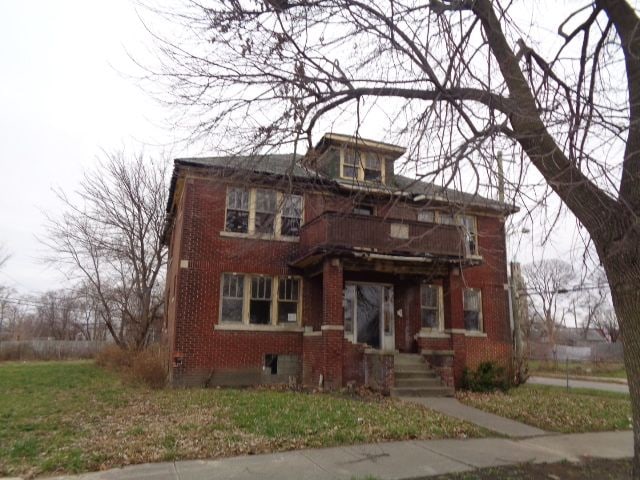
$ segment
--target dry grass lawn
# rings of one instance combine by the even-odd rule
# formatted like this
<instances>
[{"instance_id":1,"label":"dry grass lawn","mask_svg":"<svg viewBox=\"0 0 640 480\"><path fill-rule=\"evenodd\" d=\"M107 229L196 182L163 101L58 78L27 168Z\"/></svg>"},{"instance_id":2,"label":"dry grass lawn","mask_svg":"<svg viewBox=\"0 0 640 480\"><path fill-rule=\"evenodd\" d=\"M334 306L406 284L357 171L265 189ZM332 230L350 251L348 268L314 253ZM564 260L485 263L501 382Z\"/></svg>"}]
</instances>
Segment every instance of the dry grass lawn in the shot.
<instances>
[{"instance_id":1,"label":"dry grass lawn","mask_svg":"<svg viewBox=\"0 0 640 480\"><path fill-rule=\"evenodd\" d=\"M444 416L416 405L404 404L388 399L374 398L366 401L325 394L312 394L263 390L199 389L155 390L123 384L118 377L99 368L89 362L0 363L0 475L34 476L44 474L97 470L129 464L180 459L209 458L355 443L410 439L477 437L484 434L479 428Z\"/></svg>"}]
</instances>

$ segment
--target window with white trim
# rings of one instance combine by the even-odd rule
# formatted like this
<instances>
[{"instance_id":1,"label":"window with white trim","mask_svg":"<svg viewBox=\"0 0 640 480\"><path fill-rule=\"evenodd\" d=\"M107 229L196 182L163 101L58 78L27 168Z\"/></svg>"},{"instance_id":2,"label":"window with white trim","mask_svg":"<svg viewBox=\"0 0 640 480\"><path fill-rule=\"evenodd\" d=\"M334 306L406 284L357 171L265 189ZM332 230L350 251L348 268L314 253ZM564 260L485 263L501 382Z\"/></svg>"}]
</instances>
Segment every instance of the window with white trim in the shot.
<instances>
[{"instance_id":1,"label":"window with white trim","mask_svg":"<svg viewBox=\"0 0 640 480\"><path fill-rule=\"evenodd\" d=\"M297 323L298 319L299 295L299 279L292 277L280 277L278 285L278 324L286 324Z\"/></svg>"},{"instance_id":2,"label":"window with white trim","mask_svg":"<svg viewBox=\"0 0 640 480\"><path fill-rule=\"evenodd\" d=\"M277 238L299 237L303 214L303 199L302 195L287 194L268 189L246 189L234 187L227 187L227 197L225 227L226 232L261 235Z\"/></svg>"},{"instance_id":3,"label":"window with white trim","mask_svg":"<svg viewBox=\"0 0 640 480\"><path fill-rule=\"evenodd\" d=\"M229 273L222 273L221 285L220 323L229 324L262 325L293 325L300 324L301 310L302 285L300 277L292 276L272 276Z\"/></svg>"},{"instance_id":4,"label":"window with white trim","mask_svg":"<svg viewBox=\"0 0 640 480\"><path fill-rule=\"evenodd\" d=\"M249 190L240 188L227 188L227 204L225 230L229 232L248 233L249 229Z\"/></svg>"},{"instance_id":5,"label":"window with white trim","mask_svg":"<svg viewBox=\"0 0 640 480\"><path fill-rule=\"evenodd\" d=\"M341 151L340 176L346 179L380 183L385 183L385 157L377 152L362 152L354 150L350 148L343 148Z\"/></svg>"},{"instance_id":6,"label":"window with white trim","mask_svg":"<svg viewBox=\"0 0 640 480\"><path fill-rule=\"evenodd\" d=\"M244 275L224 273L222 281L221 321L226 322L232 322L241 323L243 320L244 283Z\"/></svg>"},{"instance_id":7,"label":"window with white trim","mask_svg":"<svg viewBox=\"0 0 640 480\"><path fill-rule=\"evenodd\" d=\"M440 213L439 216L439 223L445 225L457 225L458 223L454 214L444 213Z\"/></svg>"},{"instance_id":8,"label":"window with white trim","mask_svg":"<svg viewBox=\"0 0 640 480\"><path fill-rule=\"evenodd\" d=\"M421 327L424 329L439 330L443 329L442 321L441 302L441 287L437 285L423 284L421 286Z\"/></svg>"},{"instance_id":9,"label":"window with white trim","mask_svg":"<svg viewBox=\"0 0 640 480\"><path fill-rule=\"evenodd\" d=\"M478 289L463 289L463 313L465 329L471 331L482 331L482 310L481 291Z\"/></svg>"},{"instance_id":10,"label":"window with white trim","mask_svg":"<svg viewBox=\"0 0 640 480\"><path fill-rule=\"evenodd\" d=\"M249 306L249 323L254 324L271 324L272 296L272 281L271 277L257 276L251 276L251 292Z\"/></svg>"},{"instance_id":11,"label":"window with white trim","mask_svg":"<svg viewBox=\"0 0 640 480\"><path fill-rule=\"evenodd\" d=\"M254 230L256 233L269 234L275 234L275 221L277 210L277 198L276 191L271 190L255 189L255 207Z\"/></svg>"},{"instance_id":12,"label":"window with white trim","mask_svg":"<svg viewBox=\"0 0 640 480\"><path fill-rule=\"evenodd\" d=\"M459 215L459 222L463 227L469 254L472 255L476 255L478 252L478 242L477 221L476 217L471 215Z\"/></svg>"},{"instance_id":13,"label":"window with white trim","mask_svg":"<svg viewBox=\"0 0 640 480\"><path fill-rule=\"evenodd\" d=\"M290 194L283 194L281 221L281 229L280 234L283 236L291 236L295 237L299 236L302 218L302 207L303 203L302 196Z\"/></svg>"}]
</instances>

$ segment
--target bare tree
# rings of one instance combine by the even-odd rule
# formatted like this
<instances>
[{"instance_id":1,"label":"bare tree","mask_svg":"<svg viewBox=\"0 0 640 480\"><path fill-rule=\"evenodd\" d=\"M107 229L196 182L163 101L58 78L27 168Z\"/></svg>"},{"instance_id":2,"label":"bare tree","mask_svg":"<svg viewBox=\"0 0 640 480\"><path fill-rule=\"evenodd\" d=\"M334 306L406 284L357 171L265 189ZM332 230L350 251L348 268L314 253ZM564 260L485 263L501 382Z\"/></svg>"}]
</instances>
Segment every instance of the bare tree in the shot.
<instances>
[{"instance_id":1,"label":"bare tree","mask_svg":"<svg viewBox=\"0 0 640 480\"><path fill-rule=\"evenodd\" d=\"M157 321L163 304L161 283L166 261L166 251L162 244L167 185L166 162L150 162L139 155L129 160L123 153L107 155L95 171L86 173L75 196L57 192L65 211L59 216L49 215L47 225L48 237L44 242L54 252L47 260L59 266L72 276L81 278L85 285L85 293L91 296L99 317L116 343L122 347L141 348L146 344L153 323Z\"/></svg>"},{"instance_id":2,"label":"bare tree","mask_svg":"<svg viewBox=\"0 0 640 480\"><path fill-rule=\"evenodd\" d=\"M0 244L0 270L6 264L10 257L10 255L7 250L5 246L2 244Z\"/></svg>"},{"instance_id":3,"label":"bare tree","mask_svg":"<svg viewBox=\"0 0 640 480\"><path fill-rule=\"evenodd\" d=\"M564 325L564 319L568 309L566 305L562 305L561 295L568 292L574 279L574 272L571 265L558 259L553 259L524 265L522 270L526 280L528 294L531 299L530 306L541 321L547 338L550 344L556 345L556 332L558 327Z\"/></svg>"},{"instance_id":4,"label":"bare tree","mask_svg":"<svg viewBox=\"0 0 640 480\"><path fill-rule=\"evenodd\" d=\"M348 118L357 132L366 122L387 123L389 135L410 146L407 164L419 178L440 179L444 185L470 185L465 173L474 178L476 186L496 180L496 151L513 147L513 158L519 159L508 174L512 192L538 201L552 190L579 221L586 240L592 242L607 276L622 335L634 416L634 478L640 478L640 179L640 18L637 10L625 0L586 0L565 13L549 14L550 7L561 9L555 2L544 5L494 0L368 1L364 0L200 1L187 1L184 8L154 17L170 24L160 43L162 63L153 78L168 82L170 100L194 115L193 133L218 143L234 139L233 149L263 149L306 141L309 147L317 129ZM540 181L539 189L529 165L534 167ZM524 189L524 179L532 179L532 189ZM150 24L159 32L161 23Z\"/></svg>"},{"instance_id":5,"label":"bare tree","mask_svg":"<svg viewBox=\"0 0 640 480\"><path fill-rule=\"evenodd\" d=\"M605 339L611 343L616 343L620 337L620 328L615 313L612 308L603 308L598 311L593 320L594 326L597 330Z\"/></svg>"},{"instance_id":6,"label":"bare tree","mask_svg":"<svg viewBox=\"0 0 640 480\"><path fill-rule=\"evenodd\" d=\"M579 307L585 312L581 324L584 338L586 338L590 329L595 326L595 321L610 305L610 294L605 273L601 268L596 268L587 278L587 285L582 288L578 300Z\"/></svg>"}]
</instances>

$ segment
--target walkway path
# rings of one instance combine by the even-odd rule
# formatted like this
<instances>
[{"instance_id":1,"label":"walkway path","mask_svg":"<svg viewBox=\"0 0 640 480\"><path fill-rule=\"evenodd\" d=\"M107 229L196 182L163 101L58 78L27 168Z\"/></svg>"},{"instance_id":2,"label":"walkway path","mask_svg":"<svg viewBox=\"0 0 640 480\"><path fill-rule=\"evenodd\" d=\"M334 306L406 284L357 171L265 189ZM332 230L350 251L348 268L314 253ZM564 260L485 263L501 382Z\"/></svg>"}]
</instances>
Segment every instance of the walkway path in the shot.
<instances>
[{"instance_id":1,"label":"walkway path","mask_svg":"<svg viewBox=\"0 0 640 480\"><path fill-rule=\"evenodd\" d=\"M519 438L546 435L549 433L537 428L509 419L471 407L464 405L454 398L442 397L436 397L414 398L405 397L401 399L420 404L444 414L450 416L458 418L480 426L511 438Z\"/></svg>"},{"instance_id":2,"label":"walkway path","mask_svg":"<svg viewBox=\"0 0 640 480\"><path fill-rule=\"evenodd\" d=\"M569 388L576 388L593 389L606 391L624 393L629 393L629 389L628 385L622 384L599 382L573 379L569 379ZM532 384L547 385L565 387L567 382L566 379L548 377L532 376L526 382Z\"/></svg>"},{"instance_id":3,"label":"walkway path","mask_svg":"<svg viewBox=\"0 0 640 480\"><path fill-rule=\"evenodd\" d=\"M89 480L215 480L219 479L240 480L264 479L269 480L318 480L322 479L349 480L370 475L381 480L392 480L412 479L439 474L467 471L479 468L527 462L539 462L578 461L581 456L590 456L602 458L620 458L631 457L633 453L632 431L583 434L544 436L518 440L499 438L394 442L322 449L303 450L274 454L201 461L187 461L141 465L71 477L58 477L58 479Z\"/></svg>"}]
</instances>

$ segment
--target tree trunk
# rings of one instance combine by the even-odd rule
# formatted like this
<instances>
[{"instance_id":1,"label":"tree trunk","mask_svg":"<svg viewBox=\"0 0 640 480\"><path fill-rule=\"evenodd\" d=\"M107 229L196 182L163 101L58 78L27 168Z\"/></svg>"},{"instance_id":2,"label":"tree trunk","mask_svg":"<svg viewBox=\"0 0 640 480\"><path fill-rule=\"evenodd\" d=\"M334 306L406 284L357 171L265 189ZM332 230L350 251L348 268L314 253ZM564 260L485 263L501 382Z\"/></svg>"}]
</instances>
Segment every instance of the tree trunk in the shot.
<instances>
[{"instance_id":1,"label":"tree trunk","mask_svg":"<svg viewBox=\"0 0 640 480\"><path fill-rule=\"evenodd\" d=\"M631 399L634 435L633 479L640 479L640 262L636 250L635 242L630 242L631 246L625 254L617 254L614 258L600 256L607 274L614 306L618 320L624 352L624 360Z\"/></svg>"}]
</instances>

